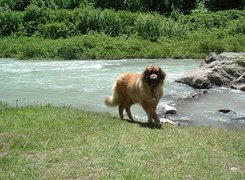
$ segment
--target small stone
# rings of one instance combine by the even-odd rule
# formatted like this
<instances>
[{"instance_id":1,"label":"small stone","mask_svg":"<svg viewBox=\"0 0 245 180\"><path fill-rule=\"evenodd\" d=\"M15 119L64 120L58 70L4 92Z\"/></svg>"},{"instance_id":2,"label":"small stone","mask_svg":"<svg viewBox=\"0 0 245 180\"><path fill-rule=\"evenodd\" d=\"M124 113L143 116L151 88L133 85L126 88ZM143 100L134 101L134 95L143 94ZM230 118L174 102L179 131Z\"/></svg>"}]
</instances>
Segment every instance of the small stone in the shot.
<instances>
[{"instance_id":1,"label":"small stone","mask_svg":"<svg viewBox=\"0 0 245 180\"><path fill-rule=\"evenodd\" d=\"M240 169L237 167L231 167L230 170L234 171L238 171Z\"/></svg>"},{"instance_id":2,"label":"small stone","mask_svg":"<svg viewBox=\"0 0 245 180\"><path fill-rule=\"evenodd\" d=\"M165 105L164 108L164 114L176 114L177 111L175 107L169 105Z\"/></svg>"},{"instance_id":3,"label":"small stone","mask_svg":"<svg viewBox=\"0 0 245 180\"><path fill-rule=\"evenodd\" d=\"M229 109L220 109L219 112L226 113L228 113L232 111Z\"/></svg>"},{"instance_id":4,"label":"small stone","mask_svg":"<svg viewBox=\"0 0 245 180\"><path fill-rule=\"evenodd\" d=\"M166 123L176 126L180 126L180 123L179 122L175 122L169 119L165 118L160 118L160 122L163 124Z\"/></svg>"}]
</instances>

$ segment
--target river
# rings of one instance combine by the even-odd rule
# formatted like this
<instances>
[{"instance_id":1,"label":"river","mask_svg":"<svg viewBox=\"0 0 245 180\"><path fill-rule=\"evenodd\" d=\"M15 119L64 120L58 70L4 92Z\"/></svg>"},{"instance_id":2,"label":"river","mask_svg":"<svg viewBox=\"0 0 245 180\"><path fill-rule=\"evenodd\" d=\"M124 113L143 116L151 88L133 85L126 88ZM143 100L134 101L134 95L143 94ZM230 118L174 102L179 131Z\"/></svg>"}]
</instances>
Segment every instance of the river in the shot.
<instances>
[{"instance_id":1,"label":"river","mask_svg":"<svg viewBox=\"0 0 245 180\"><path fill-rule=\"evenodd\" d=\"M20 106L28 104L45 104L49 103L55 105L70 105L81 109L102 112L108 112L117 115L117 108L106 107L103 102L105 97L111 94L111 87L117 76L124 72L141 72L147 65L152 64L159 65L167 74L164 87L164 95L158 107L158 113L164 105L181 98L185 97L195 90L190 87L173 81L186 72L192 70L200 64L201 60L185 59L178 60L168 59L138 59L116 60L84 60L56 61L38 60L32 61L26 60L4 59L0 59L0 100L8 103L14 106ZM180 120L192 126L202 126L226 128L238 128L245 127L245 93L235 90L223 88L215 88L207 91L208 93L197 99L190 100L177 106L177 115L172 119ZM136 118L146 120L145 112L136 104L132 109L132 113ZM234 110L234 112L226 114L220 113L217 111L222 108Z\"/></svg>"}]
</instances>

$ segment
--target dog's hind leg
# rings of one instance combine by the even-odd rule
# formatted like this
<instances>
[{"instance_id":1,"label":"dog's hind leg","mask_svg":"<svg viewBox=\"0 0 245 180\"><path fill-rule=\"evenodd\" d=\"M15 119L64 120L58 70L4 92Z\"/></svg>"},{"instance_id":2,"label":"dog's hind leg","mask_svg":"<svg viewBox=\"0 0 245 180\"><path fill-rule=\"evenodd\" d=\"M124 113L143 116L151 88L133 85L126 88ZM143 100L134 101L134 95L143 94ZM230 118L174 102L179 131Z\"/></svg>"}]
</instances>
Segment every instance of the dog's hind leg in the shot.
<instances>
[{"instance_id":1,"label":"dog's hind leg","mask_svg":"<svg viewBox=\"0 0 245 180\"><path fill-rule=\"evenodd\" d=\"M118 110L120 118L121 119L123 120L123 112L125 108L124 104L120 104L118 108Z\"/></svg>"},{"instance_id":2,"label":"dog's hind leg","mask_svg":"<svg viewBox=\"0 0 245 180\"><path fill-rule=\"evenodd\" d=\"M131 109L130 109L132 105L132 103L129 103L126 107L126 111L130 120L134 121L133 117L132 116Z\"/></svg>"}]
</instances>

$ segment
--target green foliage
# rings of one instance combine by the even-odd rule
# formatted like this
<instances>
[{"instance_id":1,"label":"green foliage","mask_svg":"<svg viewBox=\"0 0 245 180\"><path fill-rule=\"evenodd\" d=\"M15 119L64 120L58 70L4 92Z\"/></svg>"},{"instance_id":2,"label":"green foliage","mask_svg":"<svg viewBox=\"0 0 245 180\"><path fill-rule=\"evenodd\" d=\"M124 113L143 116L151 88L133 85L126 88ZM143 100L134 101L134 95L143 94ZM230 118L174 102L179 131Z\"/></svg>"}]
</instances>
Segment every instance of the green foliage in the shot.
<instances>
[{"instance_id":1,"label":"green foliage","mask_svg":"<svg viewBox=\"0 0 245 180\"><path fill-rule=\"evenodd\" d=\"M46 20L44 17L45 15L45 13L42 8L41 8L36 5L33 4L29 5L23 13L23 24L25 28L27 34L30 36L36 33L38 25Z\"/></svg>"},{"instance_id":2,"label":"green foliage","mask_svg":"<svg viewBox=\"0 0 245 180\"><path fill-rule=\"evenodd\" d=\"M24 36L34 37L32 40L38 40L43 38L52 39L68 38L66 43L61 46L61 39L56 42L57 47L53 48L49 41L38 46L34 42L32 45L33 50L30 50L22 44L23 48L19 48L15 46L8 45L5 50L3 44L8 41L2 41L1 53L4 57L39 58L77 59L81 58L105 58L114 59L130 57L174 57L178 58L185 57L203 57L207 54L213 51L217 53L224 51L244 51L245 17L245 11L239 10L233 10L214 12L197 11L185 16L177 7L172 6L172 12L170 17L165 17L157 13L138 13L134 13L127 11L118 11L111 9L106 9L94 8L91 4L96 2L88 1L80 1L79 7L74 9L68 7L72 0L59 0L50 1L34 0L36 1L26 2L26 7L21 11L14 11L4 7L0 13L0 38L11 36L19 39ZM82 35L82 39L93 39L90 43L79 42L73 43L74 39L72 37L77 37ZM144 47L139 42L148 42L153 46L148 50L143 50ZM129 3L133 6L141 3L140 0L135 2L129 1L122 3ZM92 45L91 49L85 46L86 43ZM92 36L99 38L94 40ZM112 41L119 41L117 44ZM56 8L57 3L61 3ZM109 38L114 36L114 40ZM137 43L139 48L135 47ZM52 48L43 48L46 46ZM130 37L133 41L129 41ZM50 49L54 49L52 53ZM74 1L75 4L79 1ZM59 6L62 6L61 10Z\"/></svg>"},{"instance_id":3,"label":"green foliage","mask_svg":"<svg viewBox=\"0 0 245 180\"><path fill-rule=\"evenodd\" d=\"M201 30L199 29L204 29L208 30L208 31L213 29L222 28L226 29L226 27L230 26L230 22L231 22L239 18L245 18L245 11L231 10L229 11L220 11L215 13L213 12L202 12L196 13L189 15L181 16L179 20L179 24L180 23L187 26L189 30L194 31Z\"/></svg>"},{"instance_id":4,"label":"green foliage","mask_svg":"<svg viewBox=\"0 0 245 180\"><path fill-rule=\"evenodd\" d=\"M239 8L244 9L245 2L243 1L245 0L231 0L233 1L227 0L205 0L204 2L207 7L211 10L215 11L219 10L223 10Z\"/></svg>"},{"instance_id":5,"label":"green foliage","mask_svg":"<svg viewBox=\"0 0 245 180\"><path fill-rule=\"evenodd\" d=\"M138 15L137 13L133 13L126 11L119 11L118 14L120 21L121 24L120 35L128 36L132 36L136 35L136 30L135 26Z\"/></svg>"},{"instance_id":6,"label":"green foliage","mask_svg":"<svg viewBox=\"0 0 245 180\"><path fill-rule=\"evenodd\" d=\"M111 37L104 34L92 34L72 37L64 39L54 39L56 40L33 37L19 37L21 38L11 37L5 38L0 41L0 57L8 57L26 59L111 59L134 58L164 58L168 57L175 58L203 58L211 52L219 53L223 51L245 52L245 35L228 36L221 39L218 38L214 35L207 35L201 32L192 33L188 38L178 39L174 38L170 39L166 38L161 38L156 42L154 42L137 38L117 37Z\"/></svg>"},{"instance_id":7,"label":"green foliage","mask_svg":"<svg viewBox=\"0 0 245 180\"><path fill-rule=\"evenodd\" d=\"M168 38L177 38L177 39L181 38L185 38L187 37L189 33L186 27L185 26L178 23L170 19L166 19L162 25L161 28L161 36L164 36Z\"/></svg>"},{"instance_id":8,"label":"green foliage","mask_svg":"<svg viewBox=\"0 0 245 180\"><path fill-rule=\"evenodd\" d=\"M118 14L119 14L114 11L110 10L106 10L102 12L101 17L101 31L106 34L112 36L116 36L120 35L121 25L121 20Z\"/></svg>"},{"instance_id":9,"label":"green foliage","mask_svg":"<svg viewBox=\"0 0 245 180\"><path fill-rule=\"evenodd\" d=\"M194 9L199 10L203 8L218 11L216 10L234 9L239 8L244 10L244 1L242 0L225 1L215 0L163 0L161 1L157 0L153 1L145 0L115 0L117 1L111 0L0 0L0 9L10 9L16 11L21 11L25 10L25 8L31 4L35 4L42 8L61 9L73 9L84 6L92 6L98 8L106 9L125 10L133 12L157 12L161 14L171 14L172 10L177 8L181 12L185 14L190 12Z\"/></svg>"},{"instance_id":10,"label":"green foliage","mask_svg":"<svg viewBox=\"0 0 245 180\"><path fill-rule=\"evenodd\" d=\"M175 9L180 9L182 13L183 12L188 12L195 7L195 4L196 0L187 0L189 1L183 0L165 0L159 1L139 0L119 0L115 1L101 0L93 0L94 4L95 7L104 8L112 8L116 10L128 10L132 12L139 12L137 11L144 12L157 12L161 14L170 14L172 11L173 7L175 7Z\"/></svg>"},{"instance_id":11,"label":"green foliage","mask_svg":"<svg viewBox=\"0 0 245 180\"><path fill-rule=\"evenodd\" d=\"M150 14L148 15L140 14L137 19L135 24L137 33L139 36L145 39L152 40L150 41L155 41L160 37L161 33L161 20L159 16L153 17L155 16Z\"/></svg>"},{"instance_id":12,"label":"green foliage","mask_svg":"<svg viewBox=\"0 0 245 180\"><path fill-rule=\"evenodd\" d=\"M45 24L40 24L38 27L38 31L42 37L47 38L57 39L63 37L61 38L66 38L73 35L74 33L74 25L72 23L66 22L68 23L48 23L44 25Z\"/></svg>"},{"instance_id":13,"label":"green foliage","mask_svg":"<svg viewBox=\"0 0 245 180\"><path fill-rule=\"evenodd\" d=\"M83 3L87 4L88 3L87 0L48 0L50 1L44 0L32 0L32 2L36 4L40 7L47 7L53 9L72 9L76 8L80 6L80 4L85 4Z\"/></svg>"},{"instance_id":14,"label":"green foliage","mask_svg":"<svg viewBox=\"0 0 245 180\"><path fill-rule=\"evenodd\" d=\"M101 28L100 19L101 10L99 9L83 8L85 9L77 9L75 12L75 25L77 32L81 34L85 34L91 31L100 31Z\"/></svg>"},{"instance_id":15,"label":"green foliage","mask_svg":"<svg viewBox=\"0 0 245 180\"><path fill-rule=\"evenodd\" d=\"M79 59L81 56L83 52L83 46L80 45L79 42L75 42L75 41L73 42L66 42L59 47L57 49L57 58L62 59Z\"/></svg>"},{"instance_id":16,"label":"green foliage","mask_svg":"<svg viewBox=\"0 0 245 180\"><path fill-rule=\"evenodd\" d=\"M30 4L32 0L0 0L0 7L2 7L4 9L10 9L14 11L22 11Z\"/></svg>"},{"instance_id":17,"label":"green foliage","mask_svg":"<svg viewBox=\"0 0 245 180\"><path fill-rule=\"evenodd\" d=\"M245 34L245 18L243 17L244 18L240 18L233 22L232 23L230 27L229 32L231 35L241 34Z\"/></svg>"},{"instance_id":18,"label":"green foliage","mask_svg":"<svg viewBox=\"0 0 245 180\"><path fill-rule=\"evenodd\" d=\"M7 11L3 11L0 15L2 17L1 26L1 36L5 36L13 34L30 36L35 35L54 39L86 34L91 32L102 33L115 37L118 36L133 37L137 36L141 38L153 41L157 41L163 37L172 38L187 38L189 31L193 32L202 29L209 31L220 31L220 29L230 29L230 34L243 33L243 22L241 26L236 25L236 20L240 19L238 23L242 22L245 16L245 12L236 10L213 13L206 13L202 12L189 15L184 15L174 8L170 18L164 17L156 13L133 13L122 11L96 9L90 6L85 6L72 10L61 9L59 10L48 9L44 7L41 7L36 4L29 4L23 12ZM234 24L230 22L235 21Z\"/></svg>"},{"instance_id":19,"label":"green foliage","mask_svg":"<svg viewBox=\"0 0 245 180\"><path fill-rule=\"evenodd\" d=\"M19 31L22 23L22 15L21 13L8 10L9 11L0 12L0 36L8 36Z\"/></svg>"},{"instance_id":20,"label":"green foliage","mask_svg":"<svg viewBox=\"0 0 245 180\"><path fill-rule=\"evenodd\" d=\"M59 9L73 9L83 5L89 5L89 0L0 0L0 7L2 7L4 9L10 9L16 11L24 11L26 7L27 7L31 4L35 4L40 7L44 8Z\"/></svg>"}]
</instances>

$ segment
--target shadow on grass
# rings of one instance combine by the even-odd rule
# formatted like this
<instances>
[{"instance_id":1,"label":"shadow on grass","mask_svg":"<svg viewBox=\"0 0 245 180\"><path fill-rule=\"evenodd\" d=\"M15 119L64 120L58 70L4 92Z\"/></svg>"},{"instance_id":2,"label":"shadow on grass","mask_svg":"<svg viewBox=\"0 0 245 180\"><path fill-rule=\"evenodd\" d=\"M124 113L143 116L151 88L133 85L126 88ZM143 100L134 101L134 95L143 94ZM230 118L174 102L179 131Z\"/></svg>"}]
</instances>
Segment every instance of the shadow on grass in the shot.
<instances>
[{"instance_id":1,"label":"shadow on grass","mask_svg":"<svg viewBox=\"0 0 245 180\"><path fill-rule=\"evenodd\" d=\"M152 129L161 129L161 126L163 125L157 125L150 123L143 122L137 121L134 120L134 121L127 119L123 119L123 120L128 122L129 123L136 124L140 125L140 127Z\"/></svg>"}]
</instances>

